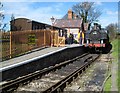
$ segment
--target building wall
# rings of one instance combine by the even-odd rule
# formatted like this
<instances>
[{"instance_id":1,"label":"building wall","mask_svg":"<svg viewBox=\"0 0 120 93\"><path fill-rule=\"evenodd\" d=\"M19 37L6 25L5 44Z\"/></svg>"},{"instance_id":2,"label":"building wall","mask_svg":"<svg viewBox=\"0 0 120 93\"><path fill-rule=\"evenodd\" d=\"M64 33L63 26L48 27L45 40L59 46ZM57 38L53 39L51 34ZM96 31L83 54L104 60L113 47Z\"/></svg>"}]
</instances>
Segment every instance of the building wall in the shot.
<instances>
[{"instance_id":1,"label":"building wall","mask_svg":"<svg viewBox=\"0 0 120 93\"><path fill-rule=\"evenodd\" d=\"M67 37L69 37L69 34L72 33L73 33L74 37L75 41L76 40L79 38L77 37L78 35L79 28L66 28L67 30Z\"/></svg>"},{"instance_id":2,"label":"building wall","mask_svg":"<svg viewBox=\"0 0 120 93\"><path fill-rule=\"evenodd\" d=\"M10 22L11 26L11 31L17 31L30 30L32 29L32 22L28 19L23 18L19 18L17 19L16 19Z\"/></svg>"},{"instance_id":3,"label":"building wall","mask_svg":"<svg viewBox=\"0 0 120 93\"><path fill-rule=\"evenodd\" d=\"M42 29L46 29L45 24L33 21L32 22L32 30Z\"/></svg>"}]
</instances>

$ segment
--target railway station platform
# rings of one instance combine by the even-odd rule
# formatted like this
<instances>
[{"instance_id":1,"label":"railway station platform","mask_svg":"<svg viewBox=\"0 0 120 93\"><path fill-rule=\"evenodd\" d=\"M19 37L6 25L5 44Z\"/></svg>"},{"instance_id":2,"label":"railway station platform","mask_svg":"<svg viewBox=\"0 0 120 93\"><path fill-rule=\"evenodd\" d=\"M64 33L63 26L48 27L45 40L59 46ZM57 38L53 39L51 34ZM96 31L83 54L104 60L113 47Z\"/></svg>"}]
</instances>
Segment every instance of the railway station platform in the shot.
<instances>
[{"instance_id":1,"label":"railway station platform","mask_svg":"<svg viewBox=\"0 0 120 93\"><path fill-rule=\"evenodd\" d=\"M39 50L22 56L10 59L11 60L5 60L7 61L0 62L0 74L2 74L2 81L5 81L14 79L31 73L38 70L41 70L50 66L54 66L55 64L59 64L59 63L73 58L77 56L79 56L85 52L83 46L78 44L74 44L70 45L67 45L63 47L50 47Z\"/></svg>"}]
</instances>

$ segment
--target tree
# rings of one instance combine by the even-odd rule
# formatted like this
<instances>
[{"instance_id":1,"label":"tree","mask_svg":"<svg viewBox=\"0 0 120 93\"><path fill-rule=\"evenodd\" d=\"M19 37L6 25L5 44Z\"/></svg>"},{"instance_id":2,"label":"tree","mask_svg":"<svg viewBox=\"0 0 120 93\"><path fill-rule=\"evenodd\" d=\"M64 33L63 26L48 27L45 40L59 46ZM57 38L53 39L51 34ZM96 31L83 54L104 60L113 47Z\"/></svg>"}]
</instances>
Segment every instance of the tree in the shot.
<instances>
[{"instance_id":1,"label":"tree","mask_svg":"<svg viewBox=\"0 0 120 93\"><path fill-rule=\"evenodd\" d=\"M15 28L15 17L13 13L11 16L11 23L10 21L11 25L10 23L11 27L11 30L15 30L16 26Z\"/></svg>"},{"instance_id":2,"label":"tree","mask_svg":"<svg viewBox=\"0 0 120 93\"><path fill-rule=\"evenodd\" d=\"M116 38L116 36L118 29L118 24L116 23L112 23L110 24L105 28L108 30L110 38L110 40L112 40Z\"/></svg>"},{"instance_id":3,"label":"tree","mask_svg":"<svg viewBox=\"0 0 120 93\"><path fill-rule=\"evenodd\" d=\"M3 5L0 1L0 32L2 29L3 22L4 16L4 14L2 9L3 7Z\"/></svg>"},{"instance_id":4,"label":"tree","mask_svg":"<svg viewBox=\"0 0 120 93\"><path fill-rule=\"evenodd\" d=\"M14 14L12 14L11 16L11 20L12 22L15 18Z\"/></svg>"},{"instance_id":5,"label":"tree","mask_svg":"<svg viewBox=\"0 0 120 93\"><path fill-rule=\"evenodd\" d=\"M83 18L83 22L85 23L89 23L89 27L91 24L92 23L95 21L98 21L99 16L102 14L100 10L94 7L94 4L96 3L92 2L83 2L79 3L75 5L74 4L72 8L75 13L82 18Z\"/></svg>"},{"instance_id":6,"label":"tree","mask_svg":"<svg viewBox=\"0 0 120 93\"><path fill-rule=\"evenodd\" d=\"M0 31L3 31L4 29L7 25L7 23L3 23L3 21L5 17L3 9L3 5L0 1Z\"/></svg>"}]
</instances>

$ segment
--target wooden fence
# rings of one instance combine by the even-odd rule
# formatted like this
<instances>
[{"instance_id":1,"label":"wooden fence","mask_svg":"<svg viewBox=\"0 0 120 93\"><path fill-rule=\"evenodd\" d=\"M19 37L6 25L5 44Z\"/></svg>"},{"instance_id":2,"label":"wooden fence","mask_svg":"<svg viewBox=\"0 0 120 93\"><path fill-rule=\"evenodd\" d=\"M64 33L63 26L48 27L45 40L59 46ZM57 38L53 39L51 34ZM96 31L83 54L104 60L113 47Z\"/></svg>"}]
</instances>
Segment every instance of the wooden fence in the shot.
<instances>
[{"instance_id":1,"label":"wooden fence","mask_svg":"<svg viewBox=\"0 0 120 93\"><path fill-rule=\"evenodd\" d=\"M2 60L4 60L9 59L14 57L19 56L28 52L34 49L43 47L48 46L64 46L65 44L65 37L59 37L59 35L58 31L44 30L32 30L28 31L17 31L5 32L1 32L2 34L2 38L1 42L2 40L1 46L2 44Z\"/></svg>"}]
</instances>

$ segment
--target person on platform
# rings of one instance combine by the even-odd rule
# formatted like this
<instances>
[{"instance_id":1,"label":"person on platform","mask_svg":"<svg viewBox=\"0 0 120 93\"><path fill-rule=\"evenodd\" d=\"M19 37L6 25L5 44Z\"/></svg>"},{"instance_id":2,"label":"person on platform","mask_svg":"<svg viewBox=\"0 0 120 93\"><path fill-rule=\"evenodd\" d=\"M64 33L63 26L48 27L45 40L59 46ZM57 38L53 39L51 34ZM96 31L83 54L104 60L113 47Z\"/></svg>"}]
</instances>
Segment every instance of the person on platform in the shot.
<instances>
[{"instance_id":1,"label":"person on platform","mask_svg":"<svg viewBox=\"0 0 120 93\"><path fill-rule=\"evenodd\" d=\"M79 29L78 36L78 40L80 45L83 45L84 43L84 34L81 29L80 31Z\"/></svg>"}]
</instances>

